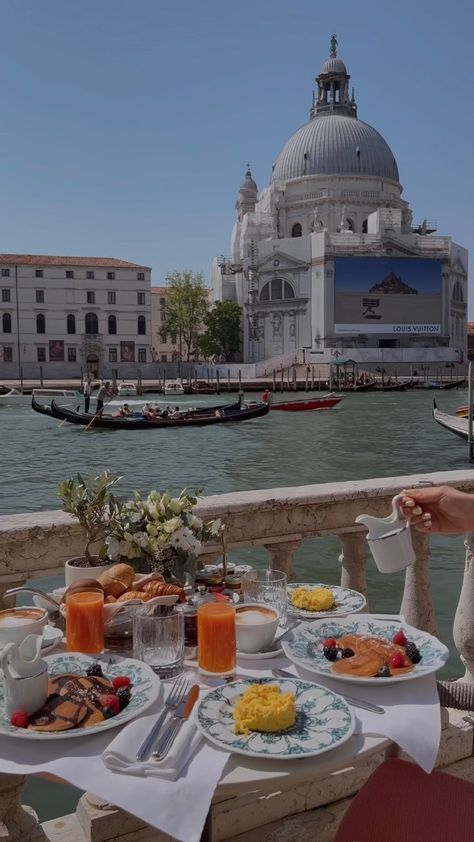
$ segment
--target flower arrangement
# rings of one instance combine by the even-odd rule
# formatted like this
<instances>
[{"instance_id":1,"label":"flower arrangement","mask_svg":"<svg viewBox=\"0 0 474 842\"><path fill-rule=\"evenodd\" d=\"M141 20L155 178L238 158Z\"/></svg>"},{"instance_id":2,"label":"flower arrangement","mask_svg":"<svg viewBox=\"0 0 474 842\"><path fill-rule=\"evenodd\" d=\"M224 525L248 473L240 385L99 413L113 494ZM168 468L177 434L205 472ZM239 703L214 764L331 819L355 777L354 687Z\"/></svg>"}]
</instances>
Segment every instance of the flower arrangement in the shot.
<instances>
[{"instance_id":1,"label":"flower arrangement","mask_svg":"<svg viewBox=\"0 0 474 842\"><path fill-rule=\"evenodd\" d=\"M173 577L184 583L186 573L194 574L197 562L197 557L204 541L220 536L222 528L220 520L213 520L205 523L191 511L197 503L197 490L194 495L188 495L184 489L178 497L173 497L167 492L152 491L145 498L135 491L133 499L116 507L113 516L113 526L106 540L108 556L114 560L125 558L132 560L146 557L150 570L162 573L166 578Z\"/></svg>"}]
</instances>

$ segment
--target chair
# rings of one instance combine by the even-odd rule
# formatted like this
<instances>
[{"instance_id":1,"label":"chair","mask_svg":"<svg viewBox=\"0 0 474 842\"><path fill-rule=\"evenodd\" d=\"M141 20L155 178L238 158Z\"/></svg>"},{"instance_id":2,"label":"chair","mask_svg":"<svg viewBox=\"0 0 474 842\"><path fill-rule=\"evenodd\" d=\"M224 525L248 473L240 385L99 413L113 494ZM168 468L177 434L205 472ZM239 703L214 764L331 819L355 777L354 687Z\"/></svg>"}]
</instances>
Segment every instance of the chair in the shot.
<instances>
[{"instance_id":1,"label":"chair","mask_svg":"<svg viewBox=\"0 0 474 842\"><path fill-rule=\"evenodd\" d=\"M428 775L414 763L398 759L389 759L378 767L354 799L344 817L333 842L474 842L474 784L436 770Z\"/></svg>"}]
</instances>

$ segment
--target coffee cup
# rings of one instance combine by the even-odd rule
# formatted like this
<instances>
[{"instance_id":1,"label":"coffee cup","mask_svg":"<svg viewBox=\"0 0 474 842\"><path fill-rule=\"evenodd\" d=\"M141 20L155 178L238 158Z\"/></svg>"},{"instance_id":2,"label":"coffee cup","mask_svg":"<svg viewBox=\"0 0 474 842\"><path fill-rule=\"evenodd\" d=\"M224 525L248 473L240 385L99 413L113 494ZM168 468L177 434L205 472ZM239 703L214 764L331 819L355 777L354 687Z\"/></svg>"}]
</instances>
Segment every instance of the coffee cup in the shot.
<instances>
[{"instance_id":1,"label":"coffee cup","mask_svg":"<svg viewBox=\"0 0 474 842\"><path fill-rule=\"evenodd\" d=\"M274 640L280 617L278 610L272 606L261 603L244 603L236 607L236 632L237 650L249 654L257 653L271 646Z\"/></svg>"},{"instance_id":2,"label":"coffee cup","mask_svg":"<svg viewBox=\"0 0 474 842\"><path fill-rule=\"evenodd\" d=\"M44 609L37 607L24 606L26 607L14 607L0 610L0 648L4 647L7 643L19 643L25 639L28 635L42 635L43 629L46 625L48 620L48 612Z\"/></svg>"}]
</instances>

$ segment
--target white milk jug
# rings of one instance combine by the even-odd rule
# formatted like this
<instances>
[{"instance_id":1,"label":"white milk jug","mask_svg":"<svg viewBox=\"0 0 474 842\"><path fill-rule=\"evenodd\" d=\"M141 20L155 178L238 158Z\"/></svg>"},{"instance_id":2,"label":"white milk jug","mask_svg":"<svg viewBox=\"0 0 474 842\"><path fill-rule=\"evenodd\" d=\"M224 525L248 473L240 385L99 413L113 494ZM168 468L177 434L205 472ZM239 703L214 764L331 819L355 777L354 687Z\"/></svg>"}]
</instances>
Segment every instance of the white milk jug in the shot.
<instances>
[{"instance_id":1,"label":"white milk jug","mask_svg":"<svg viewBox=\"0 0 474 842\"><path fill-rule=\"evenodd\" d=\"M396 495L392 501L392 514L385 518L380 518L363 514L356 517L356 522L366 525L368 529L367 540L376 564L381 573L390 573L400 571L414 563L416 559L412 543L409 521L405 517L400 507L401 495Z\"/></svg>"},{"instance_id":2,"label":"white milk jug","mask_svg":"<svg viewBox=\"0 0 474 842\"><path fill-rule=\"evenodd\" d=\"M48 696L48 671L46 662L41 659L41 647L43 640L42 635L29 635L19 643L9 643L5 646L0 655L0 662L4 675L5 714L9 717L14 711L21 710L31 715L43 706Z\"/></svg>"}]
</instances>

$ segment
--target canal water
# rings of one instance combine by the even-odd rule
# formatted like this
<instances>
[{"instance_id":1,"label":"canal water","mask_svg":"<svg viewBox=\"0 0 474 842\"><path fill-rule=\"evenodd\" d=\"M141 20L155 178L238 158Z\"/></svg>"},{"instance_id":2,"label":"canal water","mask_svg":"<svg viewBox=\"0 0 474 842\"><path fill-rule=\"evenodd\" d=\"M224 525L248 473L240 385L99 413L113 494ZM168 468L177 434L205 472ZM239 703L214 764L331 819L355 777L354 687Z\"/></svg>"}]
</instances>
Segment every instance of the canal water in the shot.
<instances>
[{"instance_id":1,"label":"canal water","mask_svg":"<svg viewBox=\"0 0 474 842\"><path fill-rule=\"evenodd\" d=\"M468 400L466 390L439 392L417 390L404 393L369 393L347 394L337 409L325 412L292 413L272 412L264 418L239 424L186 429L127 431L89 430L67 424L34 413L28 407L14 408L0 407L0 440L2 444L0 499L0 514L29 512L60 508L54 492L59 481L79 472L108 470L122 476L118 494L127 498L133 491L199 489L205 494L413 474L468 468L467 444L436 425L431 418L432 395L436 395L440 408L449 412ZM462 539L436 536L432 539L431 579L440 636L454 654L452 624L461 586L464 558ZM295 556L295 568L298 580L337 584L340 578L339 541L335 538L305 540ZM369 594L371 611L394 612L399 608L403 585L403 574L387 577L380 575L369 560ZM68 787L60 790L60 810L48 784L31 782L26 802L34 805L43 820L74 808L75 793ZM231 554L231 559L263 565L268 557L263 549L250 549ZM220 401L214 397L179 398L180 405L211 405ZM459 675L461 664L453 653L443 676Z\"/></svg>"}]
</instances>

